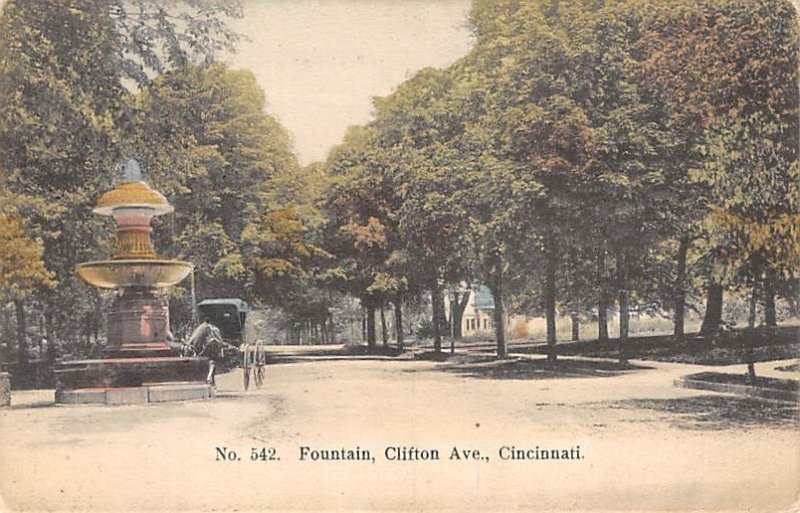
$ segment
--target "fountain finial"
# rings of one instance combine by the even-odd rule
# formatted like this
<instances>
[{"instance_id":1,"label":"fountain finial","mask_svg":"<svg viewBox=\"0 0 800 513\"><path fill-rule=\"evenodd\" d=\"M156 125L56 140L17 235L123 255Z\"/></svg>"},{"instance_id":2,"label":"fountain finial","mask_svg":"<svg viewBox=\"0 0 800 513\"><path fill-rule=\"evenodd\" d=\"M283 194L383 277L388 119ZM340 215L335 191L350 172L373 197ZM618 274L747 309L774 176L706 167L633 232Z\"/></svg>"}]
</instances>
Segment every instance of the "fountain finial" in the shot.
<instances>
[{"instance_id":1,"label":"fountain finial","mask_svg":"<svg viewBox=\"0 0 800 513\"><path fill-rule=\"evenodd\" d=\"M112 215L116 212L129 211L133 208L142 211L147 210L150 216L157 216L172 212L173 208L168 202L164 196L157 191L150 188L144 181L141 166L135 158L131 157L124 161L119 161L115 167L116 174L115 187L101 196L93 212L102 215Z\"/></svg>"},{"instance_id":2,"label":"fountain finial","mask_svg":"<svg viewBox=\"0 0 800 513\"><path fill-rule=\"evenodd\" d=\"M144 182L140 164L135 158L130 157L123 163L121 162L117 164L117 174L118 182Z\"/></svg>"}]
</instances>

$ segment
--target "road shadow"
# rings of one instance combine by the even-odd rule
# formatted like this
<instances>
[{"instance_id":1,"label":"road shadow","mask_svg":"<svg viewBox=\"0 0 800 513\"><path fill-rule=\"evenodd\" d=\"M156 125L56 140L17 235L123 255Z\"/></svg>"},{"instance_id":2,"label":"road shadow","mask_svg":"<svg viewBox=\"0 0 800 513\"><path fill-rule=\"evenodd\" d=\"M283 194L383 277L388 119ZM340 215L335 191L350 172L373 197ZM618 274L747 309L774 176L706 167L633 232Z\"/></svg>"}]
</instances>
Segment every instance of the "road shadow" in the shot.
<instances>
[{"instance_id":1,"label":"road shadow","mask_svg":"<svg viewBox=\"0 0 800 513\"><path fill-rule=\"evenodd\" d=\"M548 364L547 359L533 359L523 358L504 360L496 360L491 357L475 357L460 362L443 364L435 367L434 371L451 373L470 378L484 379L529 380L575 378L601 378L618 376L651 369L652 367L628 364L611 361L599 361L560 359L553 365ZM417 372L412 369L408 372Z\"/></svg>"},{"instance_id":2,"label":"road shadow","mask_svg":"<svg viewBox=\"0 0 800 513\"><path fill-rule=\"evenodd\" d=\"M635 399L611 403L606 406L613 409L641 409L665 413L670 423L680 428L702 430L723 430L731 428L753 427L796 428L800 425L800 407L794 404L722 395L703 395L691 397L668 399Z\"/></svg>"}]
</instances>

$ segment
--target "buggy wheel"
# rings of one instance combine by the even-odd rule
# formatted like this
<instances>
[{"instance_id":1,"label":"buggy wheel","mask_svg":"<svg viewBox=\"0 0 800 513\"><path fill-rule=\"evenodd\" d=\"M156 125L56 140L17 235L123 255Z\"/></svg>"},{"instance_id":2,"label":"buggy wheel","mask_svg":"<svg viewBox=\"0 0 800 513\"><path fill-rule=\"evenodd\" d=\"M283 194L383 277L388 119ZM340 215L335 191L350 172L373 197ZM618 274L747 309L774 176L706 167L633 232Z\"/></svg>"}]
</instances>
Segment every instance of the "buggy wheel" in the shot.
<instances>
[{"instance_id":1,"label":"buggy wheel","mask_svg":"<svg viewBox=\"0 0 800 513\"><path fill-rule=\"evenodd\" d=\"M264 372L263 365L266 355L264 348L262 348L261 343L257 341L255 345L255 351L252 357L252 362L254 366L254 379L257 389L262 386L264 378Z\"/></svg>"},{"instance_id":2,"label":"buggy wheel","mask_svg":"<svg viewBox=\"0 0 800 513\"><path fill-rule=\"evenodd\" d=\"M243 380L244 390L247 391L249 387L250 379L250 367L249 348L245 345L243 349L241 366L243 371Z\"/></svg>"},{"instance_id":3,"label":"buggy wheel","mask_svg":"<svg viewBox=\"0 0 800 513\"><path fill-rule=\"evenodd\" d=\"M264 380L264 365L259 363L255 367L254 372L254 376L256 387L260 389L263 384Z\"/></svg>"}]
</instances>

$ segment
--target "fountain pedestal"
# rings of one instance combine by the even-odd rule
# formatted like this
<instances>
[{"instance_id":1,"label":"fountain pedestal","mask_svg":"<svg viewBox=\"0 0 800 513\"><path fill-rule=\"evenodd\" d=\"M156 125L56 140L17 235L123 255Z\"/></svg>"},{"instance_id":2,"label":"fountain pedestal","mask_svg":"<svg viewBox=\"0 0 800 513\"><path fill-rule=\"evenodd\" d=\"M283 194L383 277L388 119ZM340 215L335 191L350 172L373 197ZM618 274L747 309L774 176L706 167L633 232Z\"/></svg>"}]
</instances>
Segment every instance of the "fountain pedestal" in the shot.
<instances>
[{"instance_id":1,"label":"fountain pedestal","mask_svg":"<svg viewBox=\"0 0 800 513\"><path fill-rule=\"evenodd\" d=\"M210 398L214 390L206 382L210 362L205 358L175 356L168 346L169 312L162 291L184 279L193 270L189 262L159 259L153 250L150 238L152 217L173 211L165 198L142 182L123 182L102 197L94 211L99 214L113 216L116 223L116 255L110 260L84 263L77 266L76 271L85 282L98 288L118 290L118 294L108 313L107 343L102 358L62 362L57 363L55 371L57 379L56 402L70 404L125 404Z\"/></svg>"},{"instance_id":2,"label":"fountain pedestal","mask_svg":"<svg viewBox=\"0 0 800 513\"><path fill-rule=\"evenodd\" d=\"M122 295L116 298L108 314L107 344L103 351L104 358L128 358L165 357L174 356L166 343L166 339L169 328L169 314L166 302L151 290L145 289L127 289Z\"/></svg>"}]
</instances>

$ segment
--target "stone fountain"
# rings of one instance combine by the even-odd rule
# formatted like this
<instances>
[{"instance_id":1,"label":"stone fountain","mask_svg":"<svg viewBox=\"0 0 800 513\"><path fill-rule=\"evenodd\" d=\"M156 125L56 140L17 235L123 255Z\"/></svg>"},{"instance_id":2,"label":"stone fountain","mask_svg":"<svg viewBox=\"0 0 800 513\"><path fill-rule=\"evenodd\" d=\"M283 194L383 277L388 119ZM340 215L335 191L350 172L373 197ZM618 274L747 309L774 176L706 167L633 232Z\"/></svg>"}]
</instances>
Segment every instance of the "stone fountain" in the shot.
<instances>
[{"instance_id":1,"label":"stone fountain","mask_svg":"<svg viewBox=\"0 0 800 513\"><path fill-rule=\"evenodd\" d=\"M80 264L75 268L78 276L88 284L101 289L116 290L117 295L107 315L107 343L101 358L58 363L55 370L57 378L56 402L74 404L90 403L124 404L207 398L213 394L212 387L205 382L209 366L208 358L174 356L168 347L169 319L168 306L164 296L165 290L186 278L192 271L192 263L159 258L152 247L152 218L174 211L165 197L142 181L136 160L129 160L119 183L100 198L94 212L100 215L111 216L116 224L115 253L111 259Z\"/></svg>"}]
</instances>

